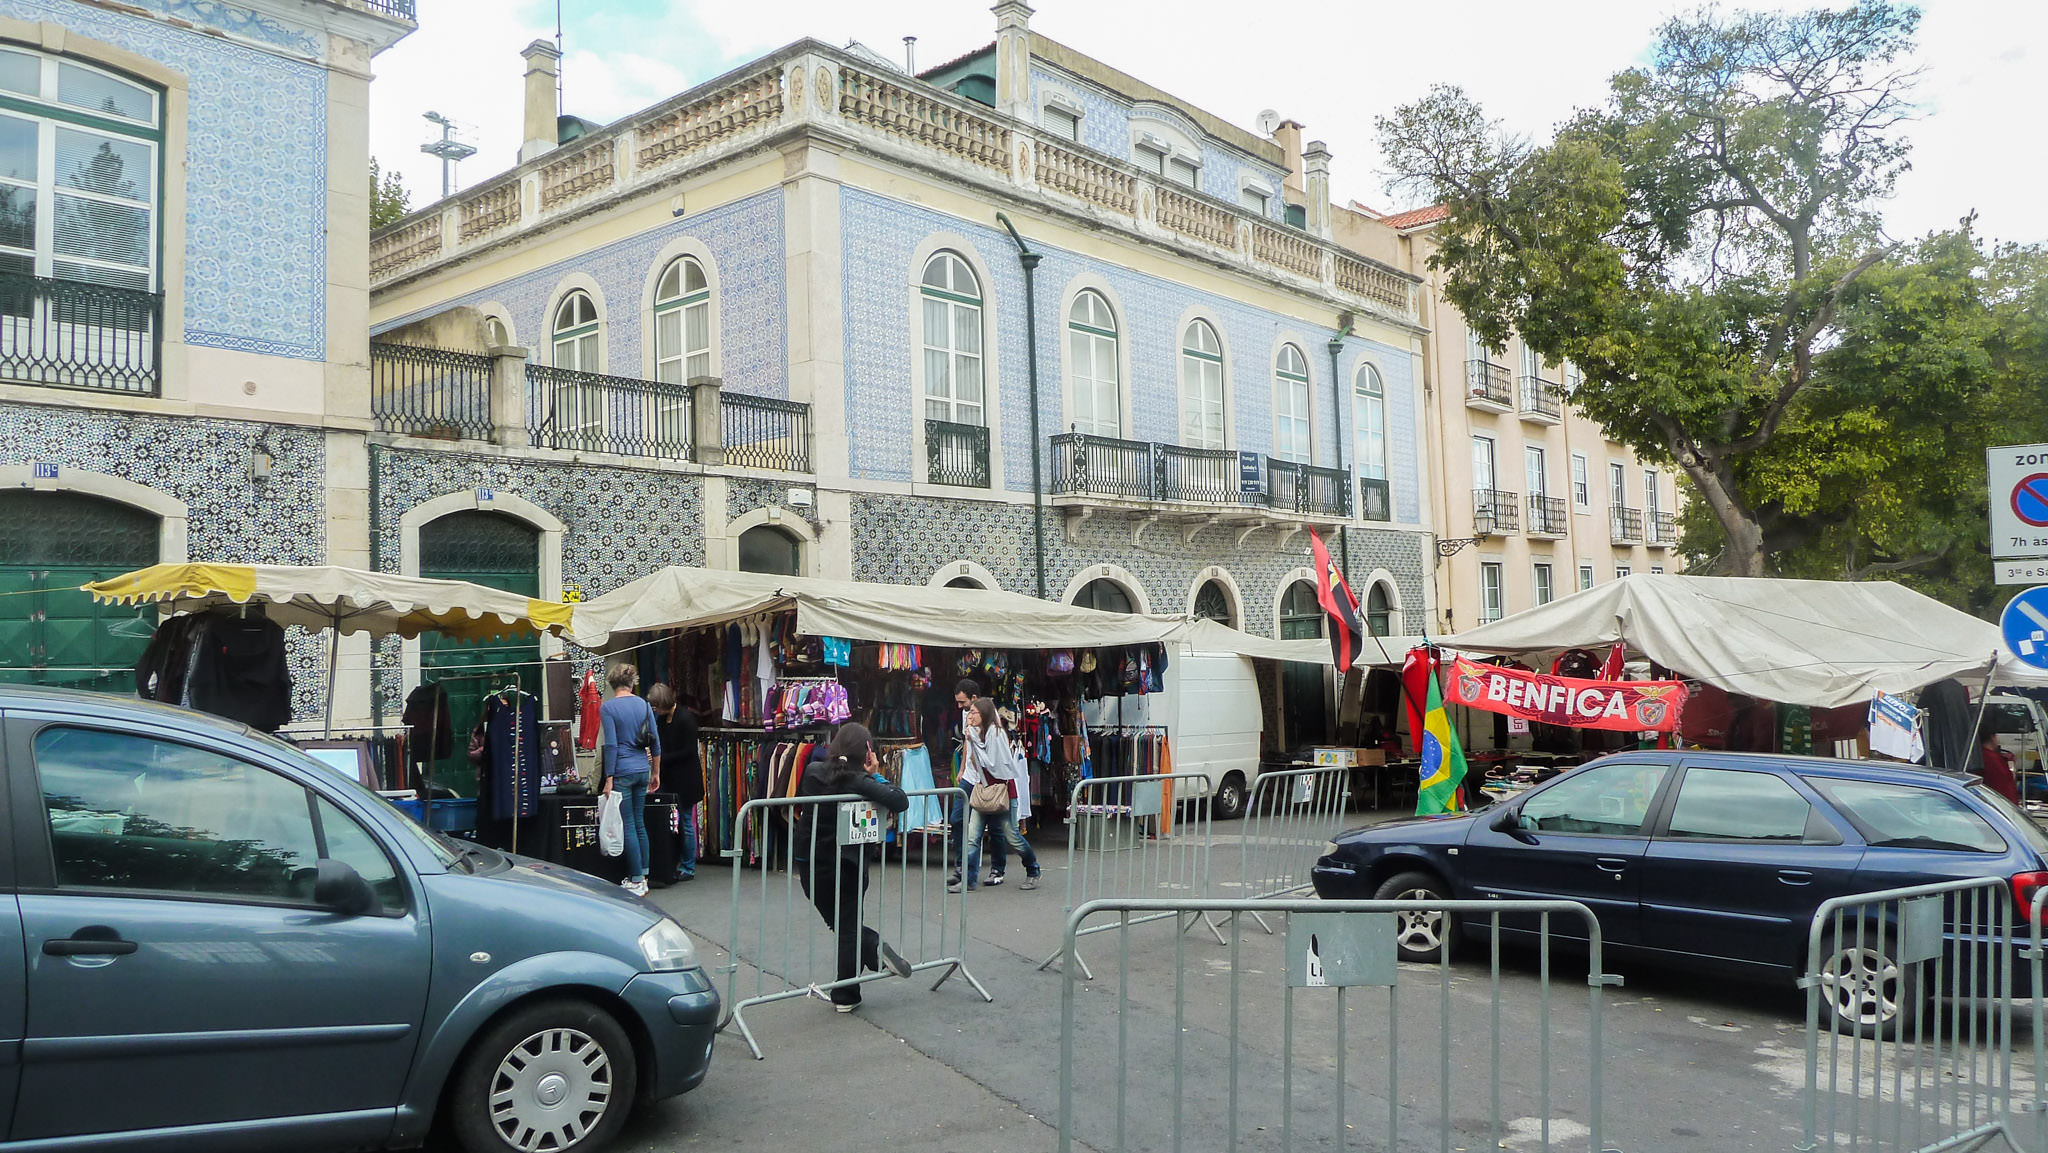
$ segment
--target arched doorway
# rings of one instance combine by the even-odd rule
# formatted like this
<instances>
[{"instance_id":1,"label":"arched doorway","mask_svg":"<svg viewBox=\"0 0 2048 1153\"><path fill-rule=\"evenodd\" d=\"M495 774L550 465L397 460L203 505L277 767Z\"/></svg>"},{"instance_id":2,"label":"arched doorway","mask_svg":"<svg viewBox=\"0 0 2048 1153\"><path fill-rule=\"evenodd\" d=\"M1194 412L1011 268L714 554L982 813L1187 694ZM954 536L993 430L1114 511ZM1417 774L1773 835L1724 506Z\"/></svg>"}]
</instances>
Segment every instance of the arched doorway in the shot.
<instances>
[{"instance_id":1,"label":"arched doorway","mask_svg":"<svg viewBox=\"0 0 2048 1153\"><path fill-rule=\"evenodd\" d=\"M1325 666L1303 662L1288 662L1282 665L1281 692L1283 739L1288 749L1326 740L1329 734L1329 689ZM1297 580L1289 585L1280 603L1278 615L1279 637L1284 640L1317 639L1325 636L1326 617L1318 601L1314 584L1307 580Z\"/></svg>"},{"instance_id":2,"label":"arched doorway","mask_svg":"<svg viewBox=\"0 0 2048 1153\"><path fill-rule=\"evenodd\" d=\"M1368 592L1366 622L1372 636L1385 637L1393 635L1392 628L1393 610L1388 588L1384 583L1375 583Z\"/></svg>"},{"instance_id":3,"label":"arched doorway","mask_svg":"<svg viewBox=\"0 0 2048 1153\"><path fill-rule=\"evenodd\" d=\"M738 540L738 567L740 571L775 575L802 576L802 542L789 532L771 525L758 525L743 532Z\"/></svg>"},{"instance_id":4,"label":"arched doorway","mask_svg":"<svg viewBox=\"0 0 2048 1153\"><path fill-rule=\"evenodd\" d=\"M450 757L435 763L435 782L465 796L475 795L476 782L467 765L467 735L480 718L482 696L498 685L511 683L515 675L521 688L537 697L542 693L541 653L537 639L500 638L476 642L460 642L431 632L420 637L422 682L474 677L452 684L447 692L455 742ZM540 597L540 530L520 519L495 511L459 510L428 522L419 528L419 575L430 578L462 580L533 598Z\"/></svg>"},{"instance_id":5,"label":"arched doorway","mask_svg":"<svg viewBox=\"0 0 2048 1153\"><path fill-rule=\"evenodd\" d=\"M97 604L77 586L160 562L162 519L151 511L74 492L0 491L0 677L7 681L133 694L135 686L133 671L158 621L154 609Z\"/></svg>"},{"instance_id":6,"label":"arched doorway","mask_svg":"<svg viewBox=\"0 0 2048 1153\"><path fill-rule=\"evenodd\" d=\"M1103 611L1128 614L1135 612L1135 607L1130 593L1116 581L1108 578L1097 578L1082 587L1076 594L1072 602L1075 606Z\"/></svg>"},{"instance_id":7,"label":"arched doorway","mask_svg":"<svg viewBox=\"0 0 2048 1153\"><path fill-rule=\"evenodd\" d=\"M1214 621L1232 627L1237 627L1229 593L1221 581L1211 579L1203 584L1197 591L1193 607L1193 616Z\"/></svg>"},{"instance_id":8,"label":"arched doorway","mask_svg":"<svg viewBox=\"0 0 2048 1153\"><path fill-rule=\"evenodd\" d=\"M948 588L961 589L984 590L984 586L975 578L968 576L957 576L946 582L944 587Z\"/></svg>"}]
</instances>

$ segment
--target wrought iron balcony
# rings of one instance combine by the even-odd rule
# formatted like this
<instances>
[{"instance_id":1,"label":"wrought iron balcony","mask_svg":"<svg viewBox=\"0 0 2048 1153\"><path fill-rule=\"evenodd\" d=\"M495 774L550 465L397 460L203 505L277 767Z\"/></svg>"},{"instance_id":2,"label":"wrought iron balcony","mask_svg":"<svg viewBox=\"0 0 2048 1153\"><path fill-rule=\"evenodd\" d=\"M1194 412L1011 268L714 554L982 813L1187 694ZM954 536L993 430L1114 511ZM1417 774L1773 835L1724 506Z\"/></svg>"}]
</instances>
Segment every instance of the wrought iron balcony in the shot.
<instances>
[{"instance_id":1,"label":"wrought iron balcony","mask_svg":"<svg viewBox=\"0 0 2048 1153\"><path fill-rule=\"evenodd\" d=\"M925 436L929 482L933 484L984 489L991 487L989 428L983 425L970 425L928 418L925 423Z\"/></svg>"},{"instance_id":2,"label":"wrought iron balcony","mask_svg":"<svg viewBox=\"0 0 2048 1153\"><path fill-rule=\"evenodd\" d=\"M724 458L726 465L801 473L810 473L812 445L811 410L807 404L774 398L726 392L720 395L720 423Z\"/></svg>"},{"instance_id":3,"label":"wrought iron balcony","mask_svg":"<svg viewBox=\"0 0 2048 1153\"><path fill-rule=\"evenodd\" d=\"M1475 535L1488 536L1520 530L1520 510L1519 495L1514 492L1490 489L1475 489L1473 493L1473 519Z\"/></svg>"},{"instance_id":4,"label":"wrought iron balcony","mask_svg":"<svg viewBox=\"0 0 2048 1153\"><path fill-rule=\"evenodd\" d=\"M341 7L356 9L398 20L413 22L417 21L415 0L330 0Z\"/></svg>"},{"instance_id":5,"label":"wrought iron balcony","mask_svg":"<svg viewBox=\"0 0 2048 1153\"><path fill-rule=\"evenodd\" d=\"M533 446L681 461L693 459L693 406L690 392L682 385L528 364L525 375L533 402L529 407L529 434Z\"/></svg>"},{"instance_id":6,"label":"wrought iron balcony","mask_svg":"<svg viewBox=\"0 0 2048 1153\"><path fill-rule=\"evenodd\" d=\"M1514 403L1513 379L1508 369L1504 366L1481 360L1470 360L1466 365L1468 406L1503 413L1510 410Z\"/></svg>"},{"instance_id":7,"label":"wrought iron balcony","mask_svg":"<svg viewBox=\"0 0 2048 1153\"><path fill-rule=\"evenodd\" d=\"M1240 454L1236 450L1191 448L1175 445L1155 444L1156 489L1159 499L1169 502L1256 505L1261 500L1257 492L1242 492Z\"/></svg>"},{"instance_id":8,"label":"wrought iron balcony","mask_svg":"<svg viewBox=\"0 0 2048 1153\"><path fill-rule=\"evenodd\" d=\"M1678 542L1675 514L1663 512L1650 512L1647 527L1650 535L1648 543L1661 547L1675 546Z\"/></svg>"},{"instance_id":9,"label":"wrought iron balcony","mask_svg":"<svg viewBox=\"0 0 2048 1153\"><path fill-rule=\"evenodd\" d=\"M1054 495L1084 495L1143 501L1156 500L1156 473L1152 462L1153 444L1081 433L1057 434L1051 438L1052 471L1051 490Z\"/></svg>"},{"instance_id":10,"label":"wrought iron balcony","mask_svg":"<svg viewBox=\"0 0 2048 1153\"><path fill-rule=\"evenodd\" d=\"M1643 514L1640 510L1623 506L1615 506L1610 509L1611 519L1611 541L1616 544L1641 543L1643 539Z\"/></svg>"},{"instance_id":11,"label":"wrought iron balcony","mask_svg":"<svg viewBox=\"0 0 2048 1153\"><path fill-rule=\"evenodd\" d=\"M1524 375L1520 379L1521 418L1536 423L1556 424L1562 422L1562 394L1557 384L1535 376Z\"/></svg>"},{"instance_id":12,"label":"wrought iron balcony","mask_svg":"<svg viewBox=\"0 0 2048 1153\"><path fill-rule=\"evenodd\" d=\"M1568 516L1565 499L1531 493L1528 498L1528 531L1531 536L1562 537L1567 533Z\"/></svg>"},{"instance_id":13,"label":"wrought iron balcony","mask_svg":"<svg viewBox=\"0 0 2048 1153\"><path fill-rule=\"evenodd\" d=\"M1311 466L1267 457L1258 459L1263 477L1263 491L1245 491L1244 454L1233 450L1201 449L1068 432L1051 437L1051 493L1057 497L1098 497L1112 500L1184 507L1197 515L1214 515L1232 507L1243 512L1262 509L1289 516L1349 519L1352 505L1350 470Z\"/></svg>"},{"instance_id":14,"label":"wrought iron balcony","mask_svg":"<svg viewBox=\"0 0 2048 1153\"><path fill-rule=\"evenodd\" d=\"M161 387L162 295L112 286L28 275L0 275L0 379L50 387L157 396Z\"/></svg>"},{"instance_id":15,"label":"wrought iron balcony","mask_svg":"<svg viewBox=\"0 0 2048 1153\"><path fill-rule=\"evenodd\" d=\"M1351 475L1349 469L1335 469L1267 458L1267 506L1273 510L1301 515L1349 519L1351 515Z\"/></svg>"},{"instance_id":16,"label":"wrought iron balcony","mask_svg":"<svg viewBox=\"0 0 2048 1153\"><path fill-rule=\"evenodd\" d=\"M1391 522L1391 498L1389 480L1366 477L1359 480L1360 501L1359 511L1362 520L1375 522Z\"/></svg>"},{"instance_id":17,"label":"wrought iron balcony","mask_svg":"<svg viewBox=\"0 0 2048 1153\"><path fill-rule=\"evenodd\" d=\"M492 439L491 400L493 357L432 348L372 342L370 349L371 407L378 431L439 439Z\"/></svg>"}]
</instances>

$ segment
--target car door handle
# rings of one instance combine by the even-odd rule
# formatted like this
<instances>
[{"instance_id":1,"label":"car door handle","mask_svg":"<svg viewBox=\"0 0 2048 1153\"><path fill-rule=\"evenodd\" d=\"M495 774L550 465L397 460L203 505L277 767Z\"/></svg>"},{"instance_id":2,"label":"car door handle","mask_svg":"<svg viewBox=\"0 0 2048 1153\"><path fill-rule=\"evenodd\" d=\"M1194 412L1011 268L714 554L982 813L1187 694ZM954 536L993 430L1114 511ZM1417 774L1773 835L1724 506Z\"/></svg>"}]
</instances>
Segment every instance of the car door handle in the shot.
<instances>
[{"instance_id":1,"label":"car door handle","mask_svg":"<svg viewBox=\"0 0 2048 1153\"><path fill-rule=\"evenodd\" d=\"M1807 870L1793 869L1781 869L1778 873L1778 879L1783 883L1794 886L1804 886L1810 884L1813 879L1813 873Z\"/></svg>"},{"instance_id":2,"label":"car door handle","mask_svg":"<svg viewBox=\"0 0 2048 1153\"><path fill-rule=\"evenodd\" d=\"M65 957L94 956L117 956L133 954L139 950L138 942L122 939L116 930L105 926L89 926L77 929L71 937L47 939L41 949L47 955Z\"/></svg>"},{"instance_id":3,"label":"car door handle","mask_svg":"<svg viewBox=\"0 0 2048 1153\"><path fill-rule=\"evenodd\" d=\"M1626 858L1604 857L1597 857L1595 861L1596 866L1606 872L1618 874L1624 870L1628 862Z\"/></svg>"}]
</instances>

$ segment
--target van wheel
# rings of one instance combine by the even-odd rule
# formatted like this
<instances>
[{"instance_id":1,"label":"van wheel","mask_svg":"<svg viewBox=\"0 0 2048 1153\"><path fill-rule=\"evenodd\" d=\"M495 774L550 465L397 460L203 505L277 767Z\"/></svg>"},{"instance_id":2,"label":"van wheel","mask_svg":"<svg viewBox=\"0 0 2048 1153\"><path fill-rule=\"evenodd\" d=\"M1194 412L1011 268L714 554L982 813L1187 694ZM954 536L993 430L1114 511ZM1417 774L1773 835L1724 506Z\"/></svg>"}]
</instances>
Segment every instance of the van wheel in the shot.
<instances>
[{"instance_id":1,"label":"van wheel","mask_svg":"<svg viewBox=\"0 0 2048 1153\"><path fill-rule=\"evenodd\" d=\"M1213 819L1231 820L1243 817L1246 802L1245 781L1241 773L1231 772L1224 776L1211 801L1211 815Z\"/></svg>"},{"instance_id":2,"label":"van wheel","mask_svg":"<svg viewBox=\"0 0 2048 1153\"><path fill-rule=\"evenodd\" d=\"M1447 912L1440 909L1400 912L1396 914L1397 948L1399 960L1417 963L1437 963L1451 952L1455 936L1455 926ZM1449 887L1434 874L1421 871L1412 871L1394 875L1381 884L1373 898L1382 901L1445 901L1451 898Z\"/></svg>"},{"instance_id":3,"label":"van wheel","mask_svg":"<svg viewBox=\"0 0 2048 1153\"><path fill-rule=\"evenodd\" d=\"M1831 934L1824 943L1820 970L1816 975L1823 1011L1837 1032L1872 1039L1896 1039L1910 1033L1925 999L1920 966L1899 964L1895 954L1896 939L1888 935L1880 949L1876 932L1869 930L1860 944L1853 929Z\"/></svg>"},{"instance_id":4,"label":"van wheel","mask_svg":"<svg viewBox=\"0 0 2048 1153\"><path fill-rule=\"evenodd\" d=\"M449 1105L453 1132L467 1153L538 1153L578 1149L597 1150L611 1141L625 1122L637 1091L637 1063L629 1038L609 1013L584 1001L562 999L529 1004L492 1026L474 1041L452 1083Z\"/></svg>"}]
</instances>

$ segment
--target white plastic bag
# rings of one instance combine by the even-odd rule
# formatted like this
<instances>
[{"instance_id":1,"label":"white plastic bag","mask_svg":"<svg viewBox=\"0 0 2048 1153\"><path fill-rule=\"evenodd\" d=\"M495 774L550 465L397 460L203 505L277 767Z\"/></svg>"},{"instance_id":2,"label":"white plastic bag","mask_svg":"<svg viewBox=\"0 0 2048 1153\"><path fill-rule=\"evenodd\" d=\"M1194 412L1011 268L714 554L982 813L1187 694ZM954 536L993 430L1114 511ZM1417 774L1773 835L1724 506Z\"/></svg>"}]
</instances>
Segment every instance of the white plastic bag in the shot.
<instances>
[{"instance_id":1,"label":"white plastic bag","mask_svg":"<svg viewBox=\"0 0 2048 1153\"><path fill-rule=\"evenodd\" d=\"M622 795L614 791L600 795L598 817L600 849L604 856L617 857L624 853L624 829L622 805Z\"/></svg>"}]
</instances>

